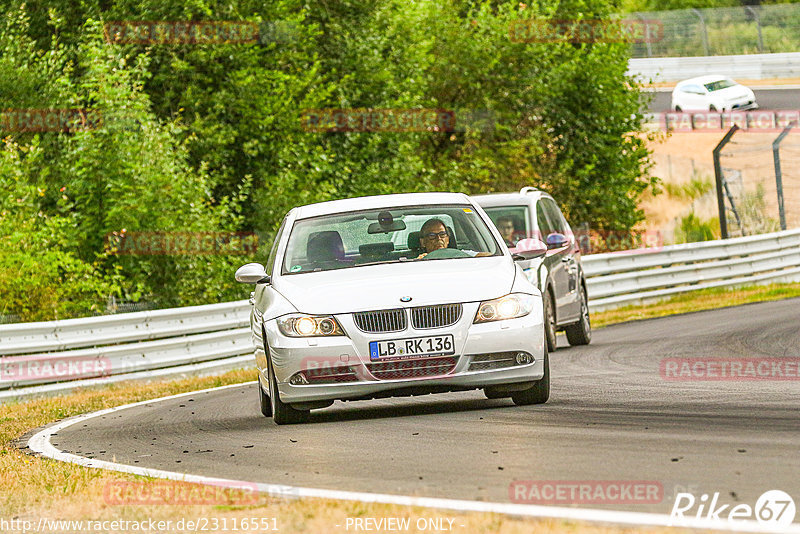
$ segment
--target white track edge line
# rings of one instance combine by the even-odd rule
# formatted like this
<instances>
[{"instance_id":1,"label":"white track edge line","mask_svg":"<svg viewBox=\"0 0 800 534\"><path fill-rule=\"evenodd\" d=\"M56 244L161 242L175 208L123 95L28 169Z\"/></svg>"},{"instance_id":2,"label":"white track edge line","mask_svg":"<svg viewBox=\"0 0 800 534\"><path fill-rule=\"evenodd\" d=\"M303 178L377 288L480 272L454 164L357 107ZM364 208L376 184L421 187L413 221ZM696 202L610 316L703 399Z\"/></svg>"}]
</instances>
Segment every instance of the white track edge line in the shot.
<instances>
[{"instance_id":1,"label":"white track edge line","mask_svg":"<svg viewBox=\"0 0 800 534\"><path fill-rule=\"evenodd\" d=\"M147 468L88 458L64 452L53 446L49 439L56 433L77 423L133 407L209 392L250 385L256 382L245 382L184 393L132 403L72 417L50 425L33 435L27 442L29 449L45 457L90 468L98 468L149 477L227 487L257 487L260 492L279 497L296 497L319 498L444 509L462 512L475 512L496 513L517 516L552 518L628 525L676 527L741 532L777 532L776 528L750 520L733 522L711 520L704 518L684 518L679 524L673 524L670 516L666 514L563 507L436 498L298 487L218 478ZM800 524L779 528L782 533L800 533Z\"/></svg>"}]
</instances>

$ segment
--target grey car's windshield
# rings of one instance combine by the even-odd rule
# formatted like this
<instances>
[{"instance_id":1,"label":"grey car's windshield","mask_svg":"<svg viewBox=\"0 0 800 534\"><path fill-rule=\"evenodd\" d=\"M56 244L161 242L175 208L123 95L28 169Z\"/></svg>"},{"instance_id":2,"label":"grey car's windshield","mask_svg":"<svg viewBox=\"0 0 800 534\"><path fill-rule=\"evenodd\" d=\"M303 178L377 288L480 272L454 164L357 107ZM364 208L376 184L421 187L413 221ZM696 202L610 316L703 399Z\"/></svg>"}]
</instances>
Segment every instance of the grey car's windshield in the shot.
<instances>
[{"instance_id":1,"label":"grey car's windshield","mask_svg":"<svg viewBox=\"0 0 800 534\"><path fill-rule=\"evenodd\" d=\"M729 79L724 79L722 80L713 82L705 84L704 85L709 92L713 92L719 90L731 87L738 85L733 80Z\"/></svg>"},{"instance_id":2,"label":"grey car's windshield","mask_svg":"<svg viewBox=\"0 0 800 534\"><path fill-rule=\"evenodd\" d=\"M431 259L450 259L502 255L502 251L483 219L468 205L447 205L388 208L322 216L296 221L291 231L284 258L282 274L292 274L348 268L372 264Z\"/></svg>"}]
</instances>

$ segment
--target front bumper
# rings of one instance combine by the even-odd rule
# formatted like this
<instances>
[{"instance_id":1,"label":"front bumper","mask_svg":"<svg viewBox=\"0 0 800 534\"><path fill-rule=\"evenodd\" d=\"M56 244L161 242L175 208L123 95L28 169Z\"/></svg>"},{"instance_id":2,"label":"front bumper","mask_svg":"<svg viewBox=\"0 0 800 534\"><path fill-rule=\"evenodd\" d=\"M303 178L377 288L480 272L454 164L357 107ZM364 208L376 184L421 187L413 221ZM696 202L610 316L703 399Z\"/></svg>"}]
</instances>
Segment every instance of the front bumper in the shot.
<instances>
[{"instance_id":1,"label":"front bumper","mask_svg":"<svg viewBox=\"0 0 800 534\"><path fill-rule=\"evenodd\" d=\"M335 315L348 335L335 337L289 338L280 333L274 320L264 323L281 400L286 403L293 403L366 398L381 396L403 395L452 390L479 388L534 381L542 378L544 371L544 331L540 303L527 317L480 324L471 324L479 303L465 303L462 318L452 327L418 330L410 327L402 332L386 334L366 334L357 329L349 314ZM369 371L371 364L368 347L370 341L399 339L452 334L455 342L455 366L443 373L427 376L379 379ZM358 377L356 381L336 383L316 383L297 385L289 383L289 379L296 373L319 367L340 368L345 366L356 370ZM502 368L475 370L479 365L470 365L490 354L526 352L533 358L533 362ZM267 377L266 366L261 363L258 368L265 384ZM412 361L423 362L434 358L422 358ZM257 355L257 363L265 360Z\"/></svg>"},{"instance_id":2,"label":"front bumper","mask_svg":"<svg viewBox=\"0 0 800 534\"><path fill-rule=\"evenodd\" d=\"M758 109L758 105L755 100L749 101L751 100L747 100L742 102L734 103L729 107L730 111L745 111Z\"/></svg>"}]
</instances>

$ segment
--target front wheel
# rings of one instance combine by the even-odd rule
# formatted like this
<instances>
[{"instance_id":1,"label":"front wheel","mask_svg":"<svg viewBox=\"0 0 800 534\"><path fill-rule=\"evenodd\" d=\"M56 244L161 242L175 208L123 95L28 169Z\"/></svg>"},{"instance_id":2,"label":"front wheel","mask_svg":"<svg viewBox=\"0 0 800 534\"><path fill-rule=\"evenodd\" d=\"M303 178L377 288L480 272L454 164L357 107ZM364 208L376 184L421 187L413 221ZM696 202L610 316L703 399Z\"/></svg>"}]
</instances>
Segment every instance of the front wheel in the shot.
<instances>
[{"instance_id":1,"label":"front wheel","mask_svg":"<svg viewBox=\"0 0 800 534\"><path fill-rule=\"evenodd\" d=\"M270 397L266 394L262 385L261 376L261 372L259 371L258 383L259 395L260 407L262 414L266 417L272 417L272 408L270 400Z\"/></svg>"},{"instance_id":2,"label":"front wheel","mask_svg":"<svg viewBox=\"0 0 800 534\"><path fill-rule=\"evenodd\" d=\"M289 405L282 402L280 396L277 386L277 382L269 354L268 353L269 394L272 416L274 421L277 425L304 423L309 419L310 414L310 410L298 410Z\"/></svg>"},{"instance_id":3,"label":"front wheel","mask_svg":"<svg viewBox=\"0 0 800 534\"><path fill-rule=\"evenodd\" d=\"M571 346L584 345L588 345L591 340L591 328L588 305L588 298L583 285L580 286L581 302L580 320L576 323L569 325L565 328L566 337Z\"/></svg>"},{"instance_id":4,"label":"front wheel","mask_svg":"<svg viewBox=\"0 0 800 534\"><path fill-rule=\"evenodd\" d=\"M556 350L557 346L556 329L556 323L554 311L554 303L551 291L548 289L545 293L543 299L545 338L548 353Z\"/></svg>"},{"instance_id":5,"label":"front wheel","mask_svg":"<svg viewBox=\"0 0 800 534\"><path fill-rule=\"evenodd\" d=\"M549 353L546 342L544 344L544 373L541 379L537 381L528 389L513 393L511 396L512 400L516 405L520 406L546 403L549 398L550 389L549 366Z\"/></svg>"}]
</instances>

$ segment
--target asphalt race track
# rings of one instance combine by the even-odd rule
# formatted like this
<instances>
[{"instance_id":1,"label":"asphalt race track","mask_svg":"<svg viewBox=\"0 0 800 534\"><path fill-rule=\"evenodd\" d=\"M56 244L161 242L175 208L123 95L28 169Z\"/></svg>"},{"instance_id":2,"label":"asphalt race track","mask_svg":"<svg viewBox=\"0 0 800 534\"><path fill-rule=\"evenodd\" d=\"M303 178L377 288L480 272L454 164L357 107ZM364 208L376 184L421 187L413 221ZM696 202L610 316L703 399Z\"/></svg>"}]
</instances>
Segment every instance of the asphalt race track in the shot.
<instances>
[{"instance_id":1,"label":"asphalt race track","mask_svg":"<svg viewBox=\"0 0 800 534\"><path fill-rule=\"evenodd\" d=\"M661 503L616 505L590 504L581 506L670 514L675 491L720 493L720 502L753 504L764 491L777 488L797 497L800 492L800 380L732 381L666 381L659 373L660 360L674 357L765 358L797 358L800 354L800 298L624 324L597 330L589 347L571 348L560 338L561 348L551 355L552 395L547 405L518 408L508 400L487 400L480 391L453 394L335 404L326 410L314 411L309 424L278 427L259 413L255 383L127 409L62 430L51 441L62 451L119 463L223 478L307 487L502 502L510 502L509 485L514 480L563 481L656 481L664 487Z\"/></svg>"},{"instance_id":2,"label":"asphalt race track","mask_svg":"<svg viewBox=\"0 0 800 534\"><path fill-rule=\"evenodd\" d=\"M754 87L755 96L760 109L767 110L788 110L797 109L800 104L800 89L793 88L787 89L761 89ZM649 112L656 113L670 111L671 99L671 90L667 92L660 91L653 93L644 93L645 97L653 96L653 100L649 103Z\"/></svg>"}]
</instances>

